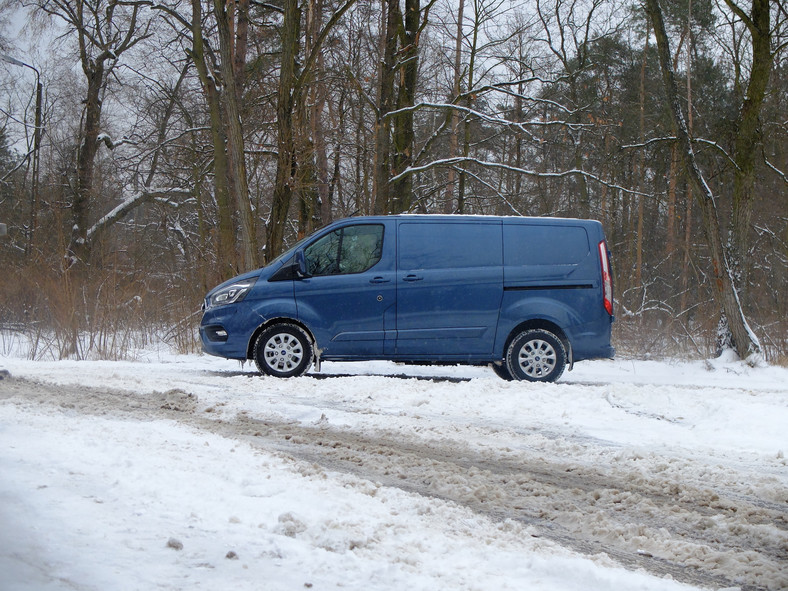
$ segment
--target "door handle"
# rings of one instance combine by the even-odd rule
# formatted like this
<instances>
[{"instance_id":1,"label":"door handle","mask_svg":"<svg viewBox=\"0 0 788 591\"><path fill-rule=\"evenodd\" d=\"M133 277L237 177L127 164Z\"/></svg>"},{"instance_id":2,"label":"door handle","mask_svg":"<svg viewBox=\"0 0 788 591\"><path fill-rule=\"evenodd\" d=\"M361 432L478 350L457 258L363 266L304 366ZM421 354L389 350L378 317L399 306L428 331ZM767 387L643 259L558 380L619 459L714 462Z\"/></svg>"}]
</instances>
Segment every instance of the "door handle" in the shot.
<instances>
[{"instance_id":1,"label":"door handle","mask_svg":"<svg viewBox=\"0 0 788 591\"><path fill-rule=\"evenodd\" d=\"M424 280L422 276L418 276L414 274L410 274L403 277L403 280L407 282L412 282Z\"/></svg>"},{"instance_id":2,"label":"door handle","mask_svg":"<svg viewBox=\"0 0 788 591\"><path fill-rule=\"evenodd\" d=\"M375 277L370 280L371 285L372 284L381 284L390 282L390 279L389 279L382 277Z\"/></svg>"}]
</instances>

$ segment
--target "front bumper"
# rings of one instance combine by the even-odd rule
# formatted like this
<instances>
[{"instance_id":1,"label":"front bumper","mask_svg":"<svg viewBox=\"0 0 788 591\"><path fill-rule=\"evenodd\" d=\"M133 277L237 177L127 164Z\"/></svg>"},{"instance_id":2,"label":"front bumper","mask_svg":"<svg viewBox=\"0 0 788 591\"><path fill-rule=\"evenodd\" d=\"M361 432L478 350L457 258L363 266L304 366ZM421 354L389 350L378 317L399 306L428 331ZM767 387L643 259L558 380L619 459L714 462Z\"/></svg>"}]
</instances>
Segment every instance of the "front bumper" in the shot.
<instances>
[{"instance_id":1,"label":"front bumper","mask_svg":"<svg viewBox=\"0 0 788 591\"><path fill-rule=\"evenodd\" d=\"M208 354L229 359L246 360L249 343L252 335L249 331L248 324L243 323L240 318L243 314L238 315L242 310L240 304L213 308L205 310L199 330L203 351Z\"/></svg>"}]
</instances>

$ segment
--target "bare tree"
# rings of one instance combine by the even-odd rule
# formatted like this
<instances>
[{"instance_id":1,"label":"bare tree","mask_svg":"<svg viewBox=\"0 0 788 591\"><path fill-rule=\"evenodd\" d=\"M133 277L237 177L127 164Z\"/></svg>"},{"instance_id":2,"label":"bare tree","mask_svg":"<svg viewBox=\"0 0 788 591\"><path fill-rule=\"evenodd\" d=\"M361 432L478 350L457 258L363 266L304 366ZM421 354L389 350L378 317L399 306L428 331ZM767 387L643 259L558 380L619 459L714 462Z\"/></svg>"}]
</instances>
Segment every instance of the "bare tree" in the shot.
<instances>
[{"instance_id":1,"label":"bare tree","mask_svg":"<svg viewBox=\"0 0 788 591\"><path fill-rule=\"evenodd\" d=\"M467 69L467 91L463 96L466 109L473 110L476 94L473 90L478 83L476 78L483 79L479 74L477 61L482 51L491 42L479 38L484 35L483 28L487 23L498 15L502 4L499 0L471 0L472 8L472 26ZM466 187L468 180L468 171L463 167L460 171L458 182L458 190L456 212L461 214L465 213ZM466 113L463 124L462 156L467 159L470 154L473 117ZM500 42L496 40L494 44Z\"/></svg>"},{"instance_id":2,"label":"bare tree","mask_svg":"<svg viewBox=\"0 0 788 591\"><path fill-rule=\"evenodd\" d=\"M356 0L345 0L320 29L304 59L300 62L302 45L301 24L303 10L298 0L284 0L283 19L281 30L281 61L277 100L277 158L276 178L273 190L271 212L267 228L266 245L266 259L270 261L283 250L285 226L293 197L300 189L298 181L299 167L294 126L294 114L298 111L304 112L305 89L326 38L345 13L352 7Z\"/></svg>"},{"instance_id":3,"label":"bare tree","mask_svg":"<svg viewBox=\"0 0 788 591\"><path fill-rule=\"evenodd\" d=\"M582 125L586 106L582 104L581 93L582 78L585 70L589 65L590 47L595 37L599 34L595 20L596 14L606 3L602 0L593 0L589 3L581 3L576 0L537 0L537 10L543 26L544 40L550 51L560 63L567 87L567 106L571 126L565 127L573 147L573 167L581 171L584 167L583 159L586 127ZM579 216L589 217L591 208L589 189L585 177L580 176L576 179L579 202Z\"/></svg>"},{"instance_id":4,"label":"bare tree","mask_svg":"<svg viewBox=\"0 0 788 591\"><path fill-rule=\"evenodd\" d=\"M197 70L208 107L213 153L215 195L218 221L218 262L226 278L232 276L237 269L236 250L236 235L233 220L233 210L229 179L229 164L226 152L226 133L222 113L221 91L213 71L210 47L203 36L203 13L201 0L192 0L191 5L192 9L191 20L185 19L175 12L171 14L191 31L191 47L188 52Z\"/></svg>"},{"instance_id":5,"label":"bare tree","mask_svg":"<svg viewBox=\"0 0 788 591\"><path fill-rule=\"evenodd\" d=\"M38 10L62 20L76 37L80 64L86 80L86 94L83 101L84 107L73 189L73 228L69 249L69 265L87 255L87 236L94 199L94 173L96 156L101 145L105 143L110 146L109 138L101 135L103 96L122 55L150 35L151 21L142 13L146 10L142 5L113 0L39 0L35 5Z\"/></svg>"},{"instance_id":6,"label":"bare tree","mask_svg":"<svg viewBox=\"0 0 788 591\"><path fill-rule=\"evenodd\" d=\"M237 3L220 0L213 0L212 5L219 40L220 70L224 86L221 96L224 115L225 136L227 141L228 181L240 224L241 270L248 271L260 266L255 225L250 202L244 145L244 138L240 104L243 91L243 79L247 48L249 0L241 0Z\"/></svg>"},{"instance_id":7,"label":"bare tree","mask_svg":"<svg viewBox=\"0 0 788 591\"><path fill-rule=\"evenodd\" d=\"M457 21L454 52L452 97L460 97L462 90L462 63L464 31L464 14L465 0L459 0L456 16ZM448 158L454 158L458 155L460 112L456 109L451 109L451 118ZM448 172L448 177L445 196L444 213L454 213L454 199L456 171L451 167Z\"/></svg>"},{"instance_id":8,"label":"bare tree","mask_svg":"<svg viewBox=\"0 0 788 591\"><path fill-rule=\"evenodd\" d=\"M297 98L295 89L299 74L298 67L300 45L301 9L298 0L284 0L283 6L284 12L281 30L281 60L277 104L277 162L275 184L273 188L271 211L267 229L266 242L266 258L270 261L281 252L284 241L285 226L294 190L296 161L293 116Z\"/></svg>"},{"instance_id":9,"label":"bare tree","mask_svg":"<svg viewBox=\"0 0 788 591\"><path fill-rule=\"evenodd\" d=\"M389 212L390 200L390 186L392 153L389 114L395 107L395 75L397 47L397 33L401 17L398 0L381 0L381 13L380 54L378 70L378 78L375 129L375 169L373 191L375 215Z\"/></svg>"},{"instance_id":10,"label":"bare tree","mask_svg":"<svg viewBox=\"0 0 788 591\"><path fill-rule=\"evenodd\" d=\"M656 36L659 59L663 76L663 81L672 117L677 130L680 152L695 192L702 215L705 236L711 253L715 296L725 316L732 335L732 345L742 359L759 360L762 356L760 342L750 328L744 315L724 249L715 199L697 163L689 131L681 107L679 95L672 64L668 37L666 32L659 0L646 0L646 10L652 22Z\"/></svg>"},{"instance_id":11,"label":"bare tree","mask_svg":"<svg viewBox=\"0 0 788 591\"><path fill-rule=\"evenodd\" d=\"M749 68L743 68L741 56L733 56L738 66L734 84L741 100L735 125L732 156L734 161L733 207L731 222L732 241L730 253L738 287L746 300L748 292L748 264L753 205L756 194L756 165L763 159L761 149L763 128L760 120L772 70L777 56L787 46L775 46L777 34L772 25L771 13L774 2L767 0L752 0L749 4L749 11L739 2L724 0L730 11L728 23L735 30L737 20L744 24L749 44L747 51L749 58Z\"/></svg>"},{"instance_id":12,"label":"bare tree","mask_svg":"<svg viewBox=\"0 0 788 591\"><path fill-rule=\"evenodd\" d=\"M383 0L382 5L385 17L382 21L381 56L379 63L376 132L375 200L374 209L376 213L400 213L410 210L413 200L413 181L408 171L414 160L414 108L417 92L421 34L429 21L428 14L436 0L430 0L422 10L419 0L405 0L403 14L398 0Z\"/></svg>"}]
</instances>

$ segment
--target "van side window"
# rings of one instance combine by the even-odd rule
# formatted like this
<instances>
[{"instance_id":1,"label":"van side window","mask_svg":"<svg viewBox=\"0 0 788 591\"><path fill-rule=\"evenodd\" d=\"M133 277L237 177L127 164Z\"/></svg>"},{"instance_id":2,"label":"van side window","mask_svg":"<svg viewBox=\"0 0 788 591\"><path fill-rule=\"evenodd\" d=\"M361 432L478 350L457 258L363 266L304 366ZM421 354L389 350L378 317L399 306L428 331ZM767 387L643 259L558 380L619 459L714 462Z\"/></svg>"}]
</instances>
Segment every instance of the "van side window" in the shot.
<instances>
[{"instance_id":1,"label":"van side window","mask_svg":"<svg viewBox=\"0 0 788 591\"><path fill-rule=\"evenodd\" d=\"M504 264L510 266L541 265L545 266L558 265L575 265L587 257L590 251L590 246L587 232L583 227L572 226L522 224L504 225Z\"/></svg>"},{"instance_id":2,"label":"van side window","mask_svg":"<svg viewBox=\"0 0 788 591\"><path fill-rule=\"evenodd\" d=\"M380 260L382 253L384 226L379 224L347 226L334 231L319 239L304 250L308 274L314 276L361 273L371 268Z\"/></svg>"},{"instance_id":3,"label":"van side window","mask_svg":"<svg viewBox=\"0 0 788 591\"><path fill-rule=\"evenodd\" d=\"M408 270L421 269L446 269L492 267L502 265L501 224L439 223L402 223L399 228L399 268Z\"/></svg>"}]
</instances>

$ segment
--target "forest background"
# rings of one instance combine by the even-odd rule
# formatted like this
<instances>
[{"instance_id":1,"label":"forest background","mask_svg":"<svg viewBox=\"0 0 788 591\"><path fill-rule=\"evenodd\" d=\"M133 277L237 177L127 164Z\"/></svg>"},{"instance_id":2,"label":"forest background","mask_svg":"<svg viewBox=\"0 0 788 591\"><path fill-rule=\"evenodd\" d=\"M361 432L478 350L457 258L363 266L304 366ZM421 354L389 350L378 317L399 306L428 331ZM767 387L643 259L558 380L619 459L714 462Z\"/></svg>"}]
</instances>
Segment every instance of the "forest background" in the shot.
<instances>
[{"instance_id":1,"label":"forest background","mask_svg":"<svg viewBox=\"0 0 788 591\"><path fill-rule=\"evenodd\" d=\"M9 230L0 241L0 330L4 349L23 338L32 357L120 358L163 338L183 351L195 350L202 297L209 288L238 273L261 266L304 235L334 219L353 215L398 212L586 217L602 221L613 256L616 302L615 347L635 356L709 356L732 342L743 358L753 353L780 364L788 359L788 9L776 0L645 0L1 0L0 11L0 220ZM738 334L731 301L742 314Z\"/></svg>"}]
</instances>

